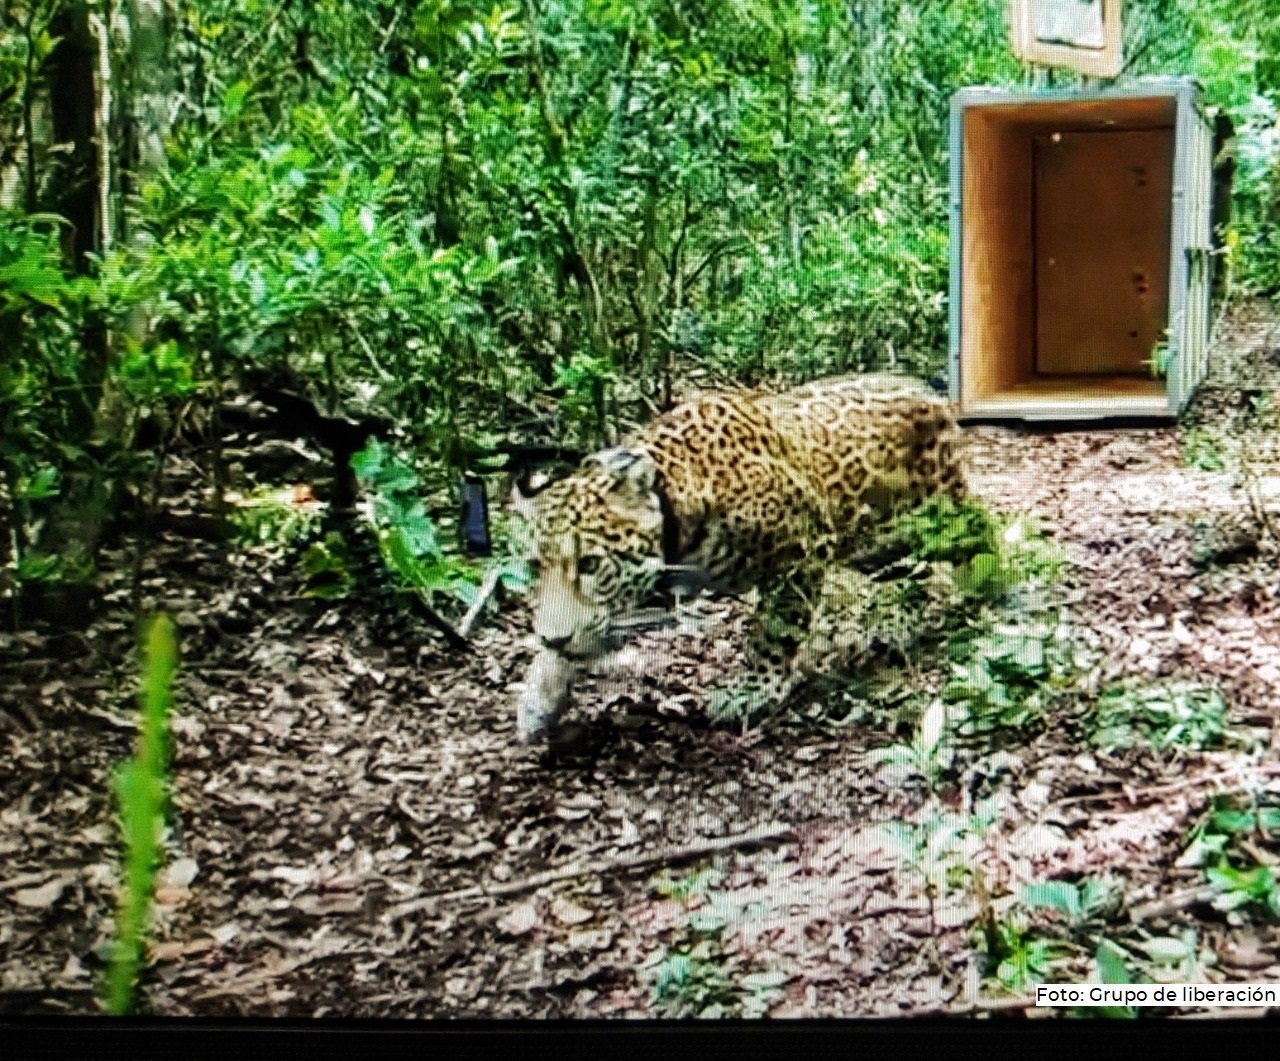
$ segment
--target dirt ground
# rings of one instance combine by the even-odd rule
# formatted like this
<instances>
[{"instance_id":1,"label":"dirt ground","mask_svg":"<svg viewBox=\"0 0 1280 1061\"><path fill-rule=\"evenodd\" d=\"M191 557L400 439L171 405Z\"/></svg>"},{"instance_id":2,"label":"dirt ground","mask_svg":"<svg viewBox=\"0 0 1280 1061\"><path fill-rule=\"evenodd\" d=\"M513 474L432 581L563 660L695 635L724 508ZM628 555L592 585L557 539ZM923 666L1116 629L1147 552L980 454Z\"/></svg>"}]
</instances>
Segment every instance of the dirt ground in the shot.
<instances>
[{"instance_id":1,"label":"dirt ground","mask_svg":"<svg viewBox=\"0 0 1280 1061\"><path fill-rule=\"evenodd\" d=\"M1041 1012L985 975L976 924L1008 910L1025 883L1098 877L1114 882L1123 899L1106 932L1135 955L1192 930L1203 979L1280 980L1280 931L1262 915L1230 917L1206 904L1201 869L1179 864L1191 830L1216 792L1273 792L1280 683L1279 577L1266 534L1232 528L1280 498L1280 466L1265 434L1240 427L1250 397L1280 394L1280 322L1251 305L1227 321L1211 378L1182 427L1057 431L967 428L972 491L996 512L1033 514L1068 559L1055 614L1089 661L1078 688L1088 691L1121 679L1189 678L1223 688L1235 737L1217 751L1098 751L1085 742L1070 711L1025 740L958 750L954 778L935 792L872 763L867 751L896 739L881 713L842 727L803 717L778 718L747 734L708 725L702 691L736 664L737 604L700 603L703 632L647 633L578 693L575 743L548 751L515 744L514 688L531 656L525 606L511 603L477 629L469 655L424 630L409 638L368 604L300 598L295 558L220 554L212 544L167 533L146 561L147 591L178 620L183 654L174 731L175 809L141 994L143 1011L165 1016L640 1017L669 1014L680 998L707 1014L840 1017ZM132 751L137 661L126 574L105 576L103 603L78 629L40 625L0 640L0 1012L91 1013L111 931L118 861L110 770ZM1197 423L1222 439L1222 471L1188 467L1186 439ZM984 830L939 827L969 814L980 791L995 817ZM1093 955L1067 948L1053 978L1084 980ZM172 482L197 481L195 467L175 461ZM940 685L941 670L913 680Z\"/></svg>"}]
</instances>

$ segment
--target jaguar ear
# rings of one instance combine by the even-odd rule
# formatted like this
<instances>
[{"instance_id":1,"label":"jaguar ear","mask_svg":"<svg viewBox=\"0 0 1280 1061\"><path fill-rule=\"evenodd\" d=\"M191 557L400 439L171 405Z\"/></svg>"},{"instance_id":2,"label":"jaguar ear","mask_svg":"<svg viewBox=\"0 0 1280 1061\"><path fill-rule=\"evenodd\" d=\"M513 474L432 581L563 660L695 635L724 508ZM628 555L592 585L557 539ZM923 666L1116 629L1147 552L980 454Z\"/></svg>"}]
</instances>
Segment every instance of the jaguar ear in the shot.
<instances>
[{"instance_id":1,"label":"jaguar ear","mask_svg":"<svg viewBox=\"0 0 1280 1061\"><path fill-rule=\"evenodd\" d=\"M613 476L616 481L614 488L636 499L641 499L653 494L657 476L657 468L650 456L642 452L620 448L613 448L601 452L591 458L591 462Z\"/></svg>"},{"instance_id":2,"label":"jaguar ear","mask_svg":"<svg viewBox=\"0 0 1280 1061\"><path fill-rule=\"evenodd\" d=\"M536 510L535 497L553 481L550 477L542 476L539 481L534 481L534 476L531 469L525 468L515 478L513 482L510 503L513 511L528 519L534 519Z\"/></svg>"}]
</instances>

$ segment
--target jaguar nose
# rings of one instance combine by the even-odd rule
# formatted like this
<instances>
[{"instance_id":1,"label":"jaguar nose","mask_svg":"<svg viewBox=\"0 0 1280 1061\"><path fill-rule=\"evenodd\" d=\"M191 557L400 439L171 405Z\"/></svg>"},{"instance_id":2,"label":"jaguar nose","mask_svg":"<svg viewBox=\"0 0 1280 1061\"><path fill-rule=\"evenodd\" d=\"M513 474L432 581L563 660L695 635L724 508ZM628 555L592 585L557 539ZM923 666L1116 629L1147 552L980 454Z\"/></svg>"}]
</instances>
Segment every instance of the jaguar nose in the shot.
<instances>
[{"instance_id":1,"label":"jaguar nose","mask_svg":"<svg viewBox=\"0 0 1280 1061\"><path fill-rule=\"evenodd\" d=\"M545 648L558 652L564 649L570 642L572 635L566 635L555 637L541 636L541 642Z\"/></svg>"}]
</instances>

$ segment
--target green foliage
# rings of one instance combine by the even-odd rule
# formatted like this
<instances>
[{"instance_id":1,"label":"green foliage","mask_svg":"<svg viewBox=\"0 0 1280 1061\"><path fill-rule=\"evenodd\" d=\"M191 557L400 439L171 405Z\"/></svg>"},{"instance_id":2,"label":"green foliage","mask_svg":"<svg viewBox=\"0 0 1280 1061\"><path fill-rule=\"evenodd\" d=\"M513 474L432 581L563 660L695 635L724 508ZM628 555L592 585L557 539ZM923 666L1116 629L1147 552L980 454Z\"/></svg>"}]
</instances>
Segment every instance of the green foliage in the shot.
<instances>
[{"instance_id":1,"label":"green foliage","mask_svg":"<svg viewBox=\"0 0 1280 1061\"><path fill-rule=\"evenodd\" d=\"M1183 446L1184 460L1189 467L1212 472L1222 472L1226 467L1220 443L1209 430L1199 427L1190 427L1183 432Z\"/></svg>"},{"instance_id":2,"label":"green foliage","mask_svg":"<svg viewBox=\"0 0 1280 1061\"><path fill-rule=\"evenodd\" d=\"M779 971L744 968L743 959L726 945L725 933L731 919L719 908L736 911L729 897L716 890L724 875L710 866L677 876L663 870L650 884L658 894L687 906L697 902L676 934L676 939L645 964L644 975L652 987L652 1006L658 1016L670 1019L695 1017L706 1019L730 1017L759 1018L781 999L781 987L792 977Z\"/></svg>"},{"instance_id":3,"label":"green foliage","mask_svg":"<svg viewBox=\"0 0 1280 1061\"><path fill-rule=\"evenodd\" d=\"M101 290L93 280L69 276L63 269L59 234L61 218L46 214L23 215L12 210L0 210L0 334L4 348L0 363L0 460L11 500L16 533L6 546L16 546L6 565L18 583L73 574L78 559L68 554L57 558L59 543L45 543L49 516L63 495L69 471L83 472L93 463L86 450L93 418L89 397L93 385L101 381L79 344L83 325L101 309Z\"/></svg>"},{"instance_id":4,"label":"green foliage","mask_svg":"<svg viewBox=\"0 0 1280 1061\"><path fill-rule=\"evenodd\" d=\"M579 430L587 436L599 440L606 436L608 426L606 412L607 395L618 379L610 358L593 354L577 353L565 364L560 367L555 377L554 386L564 392L560 400L560 413L567 423L578 425Z\"/></svg>"},{"instance_id":5,"label":"green foliage","mask_svg":"<svg viewBox=\"0 0 1280 1061\"><path fill-rule=\"evenodd\" d=\"M1116 911L1123 896L1123 888L1111 879L1091 877L1075 883L1063 879L1023 885L1022 902L1027 909L1049 909L1061 914L1071 930L1076 931L1099 922Z\"/></svg>"},{"instance_id":6,"label":"green foliage","mask_svg":"<svg viewBox=\"0 0 1280 1061\"><path fill-rule=\"evenodd\" d=\"M1252 837L1266 838L1280 830L1280 808L1270 804L1260 805L1257 800L1250 798L1241 806L1242 799L1231 794L1221 794L1214 797L1207 813L1193 831L1187 849L1178 861L1181 866L1204 866L1219 863L1230 850L1236 852L1235 844L1242 840L1247 842Z\"/></svg>"},{"instance_id":7,"label":"green foliage","mask_svg":"<svg viewBox=\"0 0 1280 1061\"><path fill-rule=\"evenodd\" d=\"M125 339L124 353L112 370L112 377L121 390L141 406L149 408L165 400L184 397L192 393L196 388L194 369L188 353L176 340L167 340L145 349L132 339Z\"/></svg>"},{"instance_id":8,"label":"green foliage","mask_svg":"<svg viewBox=\"0 0 1280 1061\"><path fill-rule=\"evenodd\" d=\"M346 547L341 535L336 532L329 532L322 541L310 543L302 559L302 566L305 577L304 591L306 595L326 600L341 599L355 586L355 580L350 571Z\"/></svg>"},{"instance_id":9,"label":"green foliage","mask_svg":"<svg viewBox=\"0 0 1280 1061\"><path fill-rule=\"evenodd\" d=\"M1021 994L1050 979L1050 963L1069 954L1071 949L1061 941L1034 935L1016 916L1006 920L997 920L991 928L977 937L978 947L985 953L988 971L1004 989L1017 994Z\"/></svg>"},{"instance_id":10,"label":"green foliage","mask_svg":"<svg viewBox=\"0 0 1280 1061\"><path fill-rule=\"evenodd\" d=\"M909 545L913 554L926 561L946 560L956 562L968 560L980 554L996 553L999 528L995 519L978 502L967 500L958 504L947 495L936 495L917 508L901 515L895 521L895 529Z\"/></svg>"},{"instance_id":11,"label":"green foliage","mask_svg":"<svg viewBox=\"0 0 1280 1061\"><path fill-rule=\"evenodd\" d=\"M893 854L912 875L918 875L925 890L935 902L941 901L951 890L965 886L973 876L969 857L975 848L989 842L988 832L993 820L984 814L962 814L947 809L934 799L917 821L888 821L877 828L875 840L888 853Z\"/></svg>"},{"instance_id":12,"label":"green foliage","mask_svg":"<svg viewBox=\"0 0 1280 1061\"><path fill-rule=\"evenodd\" d=\"M1225 860L1217 865L1206 869L1206 878L1219 892L1212 901L1213 908L1226 912L1235 911L1248 906L1259 906L1274 918L1280 918L1280 894L1277 890L1273 869L1270 865L1256 865L1246 868L1236 868Z\"/></svg>"},{"instance_id":13,"label":"green foliage","mask_svg":"<svg viewBox=\"0 0 1280 1061\"><path fill-rule=\"evenodd\" d=\"M178 664L177 642L172 622L163 614L152 620L147 629L143 664L141 710L141 730L135 759L120 769L116 781L123 840L123 877L116 923L116 942L106 981L106 1004L110 1013L121 1016L131 1011L138 966L146 936L155 880L168 779L169 737L168 730L172 680Z\"/></svg>"},{"instance_id":14,"label":"green foliage","mask_svg":"<svg viewBox=\"0 0 1280 1061\"><path fill-rule=\"evenodd\" d=\"M923 778L932 791L951 764L953 751L944 741L946 733L947 707L945 701L937 700L926 710L915 737L910 743L897 743L885 748L872 750L868 761L899 773Z\"/></svg>"},{"instance_id":15,"label":"green foliage","mask_svg":"<svg viewBox=\"0 0 1280 1061\"><path fill-rule=\"evenodd\" d=\"M444 552L420 494L418 476L409 464L397 457L375 438L351 460L353 468L365 487L369 499L362 505L363 514L377 534L381 554L388 567L408 586L430 594L441 593L469 604L476 598L475 573L472 566Z\"/></svg>"},{"instance_id":16,"label":"green foliage","mask_svg":"<svg viewBox=\"0 0 1280 1061\"><path fill-rule=\"evenodd\" d=\"M712 888L723 882L723 874L712 867L709 866L675 875L668 870L663 870L650 881L650 887L659 895L686 905L694 895L702 895Z\"/></svg>"},{"instance_id":17,"label":"green foliage","mask_svg":"<svg viewBox=\"0 0 1280 1061\"><path fill-rule=\"evenodd\" d=\"M945 699L960 706L957 733L967 736L1022 730L1042 724L1056 688L1064 683L1072 667L1069 647L1056 639L1054 631L1030 627L1008 628L978 637L968 648L965 660L953 664L953 677L944 691Z\"/></svg>"},{"instance_id":18,"label":"green foliage","mask_svg":"<svg viewBox=\"0 0 1280 1061\"><path fill-rule=\"evenodd\" d=\"M1280 830L1280 811L1269 794L1264 797L1221 794L1214 797L1207 812L1193 831L1187 848L1178 861L1179 866L1203 866L1207 882L1217 890L1211 905L1238 921L1241 911L1251 907L1259 907L1273 918L1280 917L1280 894L1277 890L1270 856L1261 849L1274 844L1274 838Z\"/></svg>"},{"instance_id":19,"label":"green foliage","mask_svg":"<svg viewBox=\"0 0 1280 1061\"><path fill-rule=\"evenodd\" d=\"M1243 809L1235 805L1236 801L1231 796L1221 795L1214 798L1207 826L1213 831L1228 836L1245 836L1257 832L1266 835L1280 833L1280 807L1251 805Z\"/></svg>"},{"instance_id":20,"label":"green foliage","mask_svg":"<svg viewBox=\"0 0 1280 1061\"><path fill-rule=\"evenodd\" d=\"M263 486L242 497L238 495L228 495L227 499L232 505L230 514L237 538L242 545L252 546L267 545L287 547L300 543L311 537L318 529L321 515L320 506L305 495L301 499L295 486L278 487Z\"/></svg>"},{"instance_id":21,"label":"green foliage","mask_svg":"<svg viewBox=\"0 0 1280 1061\"><path fill-rule=\"evenodd\" d=\"M1109 877L1090 877L1077 882L1057 880L1030 883L1023 886L1020 905L1002 922L989 917L983 934L990 969L1002 985L1012 991L1026 991L1037 982L1048 978L1049 963L1085 948L1091 949L1098 983L1127 984L1134 980L1129 966L1134 957L1102 932L1121 910L1124 897L1124 885ZM1138 1014L1129 1007L1093 1007L1071 1011L1073 1016L1130 1019ZM1051 929L1065 930L1068 939L1055 938L1028 924L1028 915L1047 911L1057 916Z\"/></svg>"},{"instance_id":22,"label":"green foliage","mask_svg":"<svg viewBox=\"0 0 1280 1061\"><path fill-rule=\"evenodd\" d=\"M1172 351L1167 341L1157 343L1153 349L1151 357L1146 363L1149 367L1152 378L1163 380L1167 378L1168 372L1172 357Z\"/></svg>"},{"instance_id":23,"label":"green foliage","mask_svg":"<svg viewBox=\"0 0 1280 1061\"><path fill-rule=\"evenodd\" d=\"M1133 982L1128 965L1126 952L1111 940L1102 937L1098 943L1095 953L1094 961L1099 980L1105 984L1128 984ZM1094 1012L1098 1017L1114 1019L1135 1019L1138 1015L1136 1008L1121 1006L1096 1007Z\"/></svg>"},{"instance_id":24,"label":"green foliage","mask_svg":"<svg viewBox=\"0 0 1280 1061\"><path fill-rule=\"evenodd\" d=\"M979 502L969 499L959 504L945 495L936 495L916 509L896 517L890 533L899 537L909 546L913 555L927 562L947 561L956 565L955 583L964 596L975 599L995 598L1026 582L1048 583L1057 577L1061 567L1059 551L1046 541L1033 523L1024 517L1007 518L990 513Z\"/></svg>"},{"instance_id":25,"label":"green foliage","mask_svg":"<svg viewBox=\"0 0 1280 1061\"><path fill-rule=\"evenodd\" d=\"M1199 749L1217 746L1222 743L1226 727L1227 703L1220 689L1185 683L1152 685L1128 684L1107 689L1101 693L1089 719L1092 743L1107 751L1144 745L1163 750L1173 747Z\"/></svg>"}]
</instances>

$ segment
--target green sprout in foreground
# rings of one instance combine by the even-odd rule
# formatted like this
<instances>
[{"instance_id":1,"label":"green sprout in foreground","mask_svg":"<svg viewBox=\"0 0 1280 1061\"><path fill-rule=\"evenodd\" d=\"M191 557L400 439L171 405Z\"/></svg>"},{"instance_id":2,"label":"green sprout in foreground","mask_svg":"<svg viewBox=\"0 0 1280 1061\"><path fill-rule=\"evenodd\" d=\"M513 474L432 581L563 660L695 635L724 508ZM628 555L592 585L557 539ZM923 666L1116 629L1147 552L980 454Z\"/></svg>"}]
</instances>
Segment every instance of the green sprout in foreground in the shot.
<instances>
[{"instance_id":1,"label":"green sprout in foreground","mask_svg":"<svg viewBox=\"0 0 1280 1061\"><path fill-rule=\"evenodd\" d=\"M168 718L171 702L171 684L177 665L177 645L173 622L162 614L151 622L146 632L141 699L141 730L135 758L120 769L116 779L124 846L124 872L117 915L115 948L106 979L106 1005L112 1015L125 1015L132 1010L138 968L154 889L168 765Z\"/></svg>"}]
</instances>

